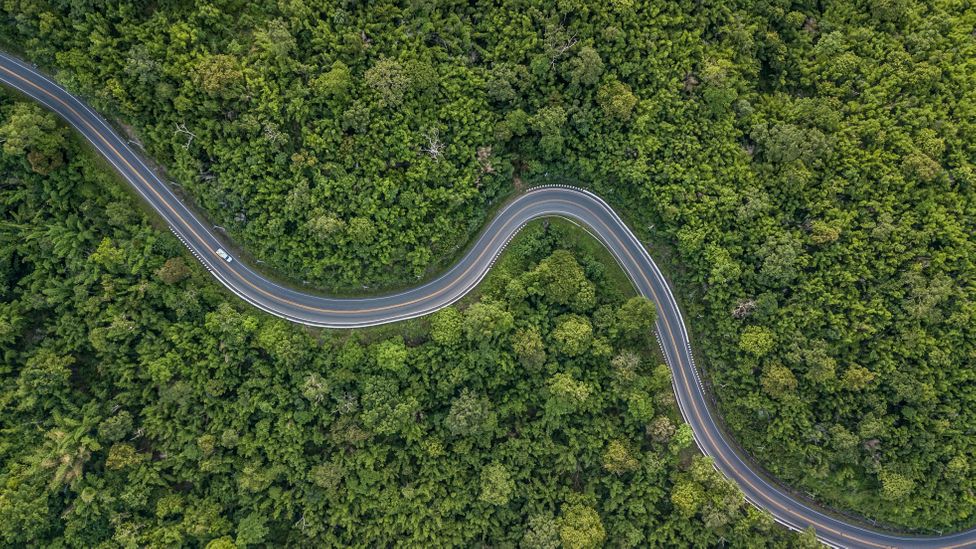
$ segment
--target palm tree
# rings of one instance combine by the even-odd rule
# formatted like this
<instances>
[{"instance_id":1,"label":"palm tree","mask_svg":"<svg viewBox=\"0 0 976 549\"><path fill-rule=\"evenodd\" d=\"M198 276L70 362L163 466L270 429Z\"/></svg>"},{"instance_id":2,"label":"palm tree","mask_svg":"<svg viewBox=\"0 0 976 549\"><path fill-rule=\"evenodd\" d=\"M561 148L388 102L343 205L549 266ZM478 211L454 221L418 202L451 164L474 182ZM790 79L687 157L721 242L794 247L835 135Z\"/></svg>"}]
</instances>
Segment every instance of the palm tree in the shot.
<instances>
[{"instance_id":1,"label":"palm tree","mask_svg":"<svg viewBox=\"0 0 976 549\"><path fill-rule=\"evenodd\" d=\"M53 474L49 485L52 490L62 486L68 487L76 480L82 477L85 465L90 458L92 451L100 450L100 444L89 435L91 428L88 421L69 418L61 418L60 425L45 433L48 440L41 453L45 456L41 461L41 466L45 469L53 469Z\"/></svg>"}]
</instances>

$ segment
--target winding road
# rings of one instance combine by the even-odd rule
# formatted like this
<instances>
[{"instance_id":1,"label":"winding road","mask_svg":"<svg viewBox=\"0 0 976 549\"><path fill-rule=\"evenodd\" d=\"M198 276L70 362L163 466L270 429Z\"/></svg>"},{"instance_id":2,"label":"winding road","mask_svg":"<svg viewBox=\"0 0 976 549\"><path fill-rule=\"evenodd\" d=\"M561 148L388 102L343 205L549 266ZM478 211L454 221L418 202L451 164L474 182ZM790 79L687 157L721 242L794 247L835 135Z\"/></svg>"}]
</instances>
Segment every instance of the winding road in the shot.
<instances>
[{"instance_id":1,"label":"winding road","mask_svg":"<svg viewBox=\"0 0 976 549\"><path fill-rule=\"evenodd\" d=\"M820 540L830 546L875 548L888 547L949 548L976 547L976 529L940 537L909 537L873 530L819 511L754 470L720 428L709 406L695 365L684 320L669 285L642 244L609 205L592 192L564 186L537 187L508 202L483 231L470 251L452 269L433 281L401 293L367 298L332 298L308 294L277 285L238 260L226 261L216 251L224 246L201 219L192 213L109 125L85 103L24 62L0 52L0 81L60 115L98 150L167 223L173 232L220 282L240 298L267 313L306 325L334 328L356 328L399 321L429 314L460 299L480 282L512 237L529 221L546 216L566 217L584 226L608 248L640 293L654 302L658 310L657 337L673 375L673 384L680 411L693 430L696 442L703 453L713 458L716 468L739 485L747 500L770 513L780 523L797 531L813 526Z\"/></svg>"}]
</instances>

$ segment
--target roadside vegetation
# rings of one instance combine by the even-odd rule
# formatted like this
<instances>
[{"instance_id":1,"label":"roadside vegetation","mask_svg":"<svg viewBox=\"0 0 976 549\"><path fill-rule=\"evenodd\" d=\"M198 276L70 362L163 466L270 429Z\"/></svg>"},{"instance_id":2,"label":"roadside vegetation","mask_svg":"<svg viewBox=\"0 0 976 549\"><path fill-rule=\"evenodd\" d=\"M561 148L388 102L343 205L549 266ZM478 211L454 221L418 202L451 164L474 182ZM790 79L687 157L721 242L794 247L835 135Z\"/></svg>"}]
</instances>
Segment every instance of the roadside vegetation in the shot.
<instances>
[{"instance_id":1,"label":"roadside vegetation","mask_svg":"<svg viewBox=\"0 0 976 549\"><path fill-rule=\"evenodd\" d=\"M721 543L775 547L798 541L753 507L698 454L673 401L669 374L647 334L655 318L648 302L627 295L611 281L618 275L570 224L533 223L513 243L474 297L422 320L362 331L311 331L256 312L222 290L172 235L154 229L115 179L74 138L62 139L46 152L58 165L42 176L19 154L0 153L3 229L0 250L0 544L7 546L194 546L198 547L519 545L526 548L624 546L700 546ZM33 106L0 100L0 119L6 124ZM54 122L47 113L35 113L41 123Z\"/></svg>"},{"instance_id":2,"label":"roadside vegetation","mask_svg":"<svg viewBox=\"0 0 976 549\"><path fill-rule=\"evenodd\" d=\"M829 505L925 533L976 524L976 416L972 367L976 352L974 160L976 156L976 12L965 1L682 2L416 2L324 3L296 0L276 2L54 2L23 0L3 4L1 38L125 124L151 157L251 254L284 275L322 288L347 291L405 285L441 268L470 240L498 200L535 182L573 182L598 190L647 237L663 243L707 380L731 433L769 472ZM50 179L30 179L51 187L67 160L52 143L63 133L29 106L7 106L3 118L4 153ZM53 212L44 223L97 233L95 225ZM534 322L532 308L509 310L515 322ZM64 254L80 245L67 239L51 249ZM48 239L15 241L24 246L57 241L57 227ZM78 249L79 258L99 249L99 242ZM29 141L16 138L30 128L42 128ZM143 257L119 251L121 265ZM18 227L28 222L6 216L4 223ZM70 365L73 378L89 373ZM597 318L574 312L595 327Z\"/></svg>"}]
</instances>

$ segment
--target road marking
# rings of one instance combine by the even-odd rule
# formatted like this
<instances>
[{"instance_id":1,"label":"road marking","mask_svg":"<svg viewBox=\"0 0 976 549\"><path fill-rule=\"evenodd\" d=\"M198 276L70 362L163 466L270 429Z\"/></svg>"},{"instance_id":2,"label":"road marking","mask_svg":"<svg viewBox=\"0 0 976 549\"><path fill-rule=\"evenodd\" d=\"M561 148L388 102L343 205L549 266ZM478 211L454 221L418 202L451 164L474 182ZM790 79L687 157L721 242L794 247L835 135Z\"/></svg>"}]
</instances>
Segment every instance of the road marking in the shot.
<instances>
[{"instance_id":1,"label":"road marking","mask_svg":"<svg viewBox=\"0 0 976 549\"><path fill-rule=\"evenodd\" d=\"M639 282L625 265L623 259L608 241L606 236L593 235L605 244L621 265L641 294L653 299L659 311L665 311L664 304L667 303L680 327L679 334L685 339L684 352L677 341L669 314L659 314L659 321L666 331L671 344L672 355L669 355L665 346L660 328L656 332L656 338L664 356L673 371L679 373L685 392L678 391L677 378L673 377L672 382L678 395L678 401L685 404L679 407L684 415L691 409L699 426L703 426L700 433L696 433L695 440L702 452L713 457L719 457L729 470L737 474L736 479L748 485L754 493L766 497L764 506L779 509L781 515L809 523L818 529L830 532L837 536L875 547L887 547L845 532L838 531L820 522L819 517L844 524L804 505L770 485L744 462L732 446L723 437L719 436L724 445L718 444L712 436L710 427L717 427L705 402L703 382L698 374L682 314L670 288L657 266L644 247L615 211L600 197L589 191L577 187L548 184L535 187L503 208L497 215L496 219L503 215L509 215L508 219L492 234L480 252L463 271L439 289L411 300L378 307L353 310L335 310L302 304L269 292L255 285L234 267L220 264L226 271L219 272L197 252L204 249L209 250L211 255L216 256L215 250L184 216L170 202L171 200L181 206L192 221L199 223L196 217L146 165L139 156L122 141L100 116L71 94L66 92L51 80L25 66L20 67L39 77L64 93L79 104L89 115L103 126L109 136L121 143L121 148L139 163L144 171L149 173L155 184L167 192L170 198L164 198L153 183L148 180L106 136L106 133L95 127L78 110L50 91L5 67L0 66L4 72L44 94L63 106L68 111L95 136L100 140L101 145L82 132L93 144L139 192L150 204L154 205L141 187L148 188L179 223L170 223L170 230L212 274L234 293L249 303L267 312L300 323L315 324L315 320L299 319L275 309L243 293L225 276L226 272L232 273L236 279L269 298L272 302L283 303L315 313L337 315L359 315L406 307L427 300L431 300L446 292L453 291L484 258L493 248L497 248L487 263L488 267L482 270L476 278L441 303L432 303L430 307L399 316L393 315L379 320L383 322L389 322L424 315L446 306L460 298L480 283L516 234L529 222L523 219L513 231L507 232L511 224L518 221L527 210L545 203L571 205L565 210L555 207L535 215L529 216L529 220L552 215L564 216L594 227L598 224L603 227L631 263L632 269L636 270L650 294L642 290ZM555 189L574 192L587 197L603 209L617 227L617 232L607 224L598 213L584 205L567 200L551 198L525 206L511 214L511 210L528 197L549 189ZM661 300L643 265L649 265L656 280L664 290L665 301ZM291 291L264 279L245 265L237 262L248 274L284 291ZM935 541L939 538L910 538L895 536L887 536L896 541L915 542ZM791 501L798 506L800 510L794 510L784 506L778 500L770 498L770 494L774 494L780 498ZM635 258L627 244L621 239L618 233L624 234L634 249L639 250L640 258L644 263ZM592 220L588 221L582 217L577 218L570 212L574 207L592 216ZM762 490L741 472L746 471L754 475L766 490ZM685 359L690 367L691 376L698 388L697 395L689 382ZM420 289L443 279L439 278L418 288L392 296L384 296L385 300ZM188 230L195 238L195 245L190 243L180 230ZM702 446L700 438L702 433L712 448L711 453ZM215 242L220 241L201 224L205 235ZM493 223L489 223L485 232L479 235L478 242L486 237ZM35 94L19 86L10 84L40 101ZM794 524L783 518L777 518L790 528L798 528ZM871 531L846 523L849 528L867 533ZM129 170L123 170L115 160L123 162ZM955 548L970 544L970 541L948 547ZM745 496L749 502L755 504L751 497ZM498 246L499 237L505 240ZM111 150L111 155L106 152L106 148ZM308 296L317 299L323 299L313 296ZM949 537L956 537L961 534L957 534ZM137 178L142 185L136 183ZM690 424L689 417L685 420ZM20 65L13 60L14 65ZM180 225L179 231L175 225ZM709 422L703 420L707 417Z\"/></svg>"}]
</instances>

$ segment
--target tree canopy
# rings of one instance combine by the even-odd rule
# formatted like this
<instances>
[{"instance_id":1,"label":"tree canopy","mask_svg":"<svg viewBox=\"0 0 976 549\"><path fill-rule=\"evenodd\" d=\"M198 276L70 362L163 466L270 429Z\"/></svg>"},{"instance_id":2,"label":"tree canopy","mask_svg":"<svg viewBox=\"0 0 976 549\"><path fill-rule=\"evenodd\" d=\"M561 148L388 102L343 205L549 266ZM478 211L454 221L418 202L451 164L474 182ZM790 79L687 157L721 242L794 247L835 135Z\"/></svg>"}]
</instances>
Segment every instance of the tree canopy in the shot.
<instances>
[{"instance_id":1,"label":"tree canopy","mask_svg":"<svg viewBox=\"0 0 976 549\"><path fill-rule=\"evenodd\" d=\"M651 339L632 340L615 334L613 320L629 301L606 274L606 258L576 244L576 231L566 224L533 224L516 240L474 296L425 320L355 332L310 330L261 314L221 289L171 234L154 228L107 169L73 137L58 150L65 163L42 175L21 155L0 151L2 220L0 279L0 542L5 546L171 546L220 547L387 545L496 545L597 547L607 542L627 546L710 545L725 541L756 546L784 546L792 537L740 501L715 511L705 495L698 504L703 513L675 514L670 493L690 482L706 495L712 479L686 478L700 463L690 439L648 425L681 423ZM529 286L555 260L579 273L578 282L593 290L585 307L560 301L558 287L512 294L512 285ZM0 125L23 111L22 104L0 96ZM586 346L557 335L569 323L586 327Z\"/></svg>"},{"instance_id":2,"label":"tree canopy","mask_svg":"<svg viewBox=\"0 0 976 549\"><path fill-rule=\"evenodd\" d=\"M22 0L3 3L0 36L114 118L190 197L265 267L313 287L350 292L409 285L452 261L502 198L536 183L570 182L596 189L637 228L674 282L693 331L695 351L730 432L768 471L833 506L924 532L973 524L976 447L970 364L976 353L974 326L974 194L976 51L973 8L956 0L861 2L712 1L408 2L331 3L308 0L167 2ZM479 304L432 321L432 340L461 354L478 338L481 357L443 366L447 374L494 361L493 351L510 344L518 360L505 368L544 375L538 386L545 421L563 421L568 402L553 387L589 386L581 371L548 372L548 365L616 357L647 329L596 297L600 264L573 270L564 253L548 254ZM201 304L202 284L191 286L170 248L155 262L133 258L131 247L164 247L148 235L122 239L114 234L135 218L131 206L104 205L109 232L56 204L41 224L26 210L4 206L3 231L44 231L16 245L40 247L37 258L85 258L101 276L124 277L150 263L167 302L185 315L204 315L215 340L228 347L271 342L287 331L232 308ZM151 288L99 282L90 272L80 284L30 293L29 303L85 301L84 309L108 316L86 331L82 320L61 321L71 346L19 361L17 402L29 407L34 387L51 387L43 404L54 414L62 389L120 360L150 314L132 302L117 305L101 295L149 295ZM6 161L35 173L7 176L0 189L24 201L70 178L83 194L102 174L67 170L63 130L34 105L6 104L0 131ZM25 261L9 252L3 259L4 295L0 342L19 342L36 318L12 306ZM377 350L353 343L334 348L345 367L384 356L387 378L418 360L410 336ZM566 529L556 508L534 510L530 537L540 543L599 539L587 512L573 513L585 527ZM188 370L229 368L219 359L164 353L142 359L155 384L182 383ZM36 448L72 449L55 469L61 482L105 447L61 426ZM420 436L408 418L425 410L423 395L409 395L375 418L374 428L409 438ZM298 369L318 353L285 344L261 350L260 357ZM274 516L253 508L245 541L275 535ZM271 487L284 473L255 462L249 485ZM369 383L378 401L403 389L376 378ZM163 410L182 409L181 387L159 398ZM105 354L96 366L74 349L84 345ZM98 498L72 508L101 517ZM488 388L470 387L472 398L487 398ZM590 414L596 405L592 396L577 404ZM225 381L212 381L214 396L228 390ZM351 442L366 436L347 425ZM608 540L620 534L604 522Z\"/></svg>"}]
</instances>

